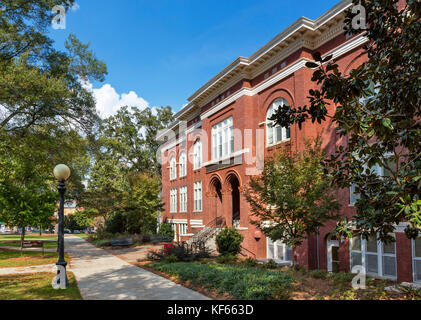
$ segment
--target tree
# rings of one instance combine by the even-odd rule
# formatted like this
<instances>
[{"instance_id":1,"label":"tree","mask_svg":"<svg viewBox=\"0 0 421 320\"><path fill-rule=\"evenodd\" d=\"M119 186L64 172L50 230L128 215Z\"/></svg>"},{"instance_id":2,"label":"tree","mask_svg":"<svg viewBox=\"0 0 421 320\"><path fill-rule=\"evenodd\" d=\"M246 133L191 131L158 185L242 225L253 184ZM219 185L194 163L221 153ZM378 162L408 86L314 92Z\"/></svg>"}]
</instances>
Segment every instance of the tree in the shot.
<instances>
[{"instance_id":1,"label":"tree","mask_svg":"<svg viewBox=\"0 0 421 320\"><path fill-rule=\"evenodd\" d=\"M398 7L398 0L353 0L354 5L360 4L366 9L368 29L365 31L370 43L363 47L368 60L347 75L342 73L331 56L323 57L318 52L313 55L315 61L307 64L308 68L316 68L312 80L319 85L319 89L309 91L309 99L310 105L294 108L287 106L280 108L273 118L280 126L288 126L296 122L300 127L308 120L320 123L328 118L337 126L339 135L348 139L347 144L339 148L325 163L325 169L333 178L334 183L340 188L349 188L353 185L360 198L355 205L357 213L349 222L346 218L338 225L337 232L349 237L355 232L364 236L377 235L380 241L394 241L390 234L400 222L410 222L406 232L409 238L415 238L421 225L421 121L421 65L420 61L421 43L421 5L419 1L408 0L405 4ZM354 35L362 30L354 30L352 24L357 14L349 10L347 14L345 31ZM337 108L328 108L332 102Z\"/></svg>"},{"instance_id":2,"label":"tree","mask_svg":"<svg viewBox=\"0 0 421 320\"><path fill-rule=\"evenodd\" d=\"M265 164L262 175L251 179L246 190L246 198L251 207L252 215L257 218L251 222L256 225L269 237L274 241L280 240L287 245L293 247L294 253L294 266L297 262L295 248L300 245L310 234L314 234L327 221L337 219L336 213L340 206L331 188L329 178L323 173L321 161L325 158L320 146L320 137L312 145L307 141L305 150L301 153L293 153L287 149L282 150Z\"/></svg>"},{"instance_id":3,"label":"tree","mask_svg":"<svg viewBox=\"0 0 421 320\"><path fill-rule=\"evenodd\" d=\"M239 233L235 228L224 228L216 237L216 241L219 253L224 256L228 255L237 256L241 251L241 245L245 237Z\"/></svg>"},{"instance_id":4,"label":"tree","mask_svg":"<svg viewBox=\"0 0 421 320\"><path fill-rule=\"evenodd\" d=\"M123 107L118 111L116 115L110 117L104 121L99 138L101 145L105 148L105 152L111 157L120 161L123 166L127 166L131 171L144 172L159 174L161 167L156 157L156 154L159 147L159 143L156 139L156 135L158 131L164 129L169 123L173 121L173 113L170 107L160 108L155 108L154 111L148 108L141 110L136 107Z\"/></svg>"},{"instance_id":5,"label":"tree","mask_svg":"<svg viewBox=\"0 0 421 320\"><path fill-rule=\"evenodd\" d=\"M174 230L171 224L169 223L163 222L165 223L161 223L159 227L158 234L160 236L164 236L168 237L172 239L174 239Z\"/></svg>"}]
</instances>

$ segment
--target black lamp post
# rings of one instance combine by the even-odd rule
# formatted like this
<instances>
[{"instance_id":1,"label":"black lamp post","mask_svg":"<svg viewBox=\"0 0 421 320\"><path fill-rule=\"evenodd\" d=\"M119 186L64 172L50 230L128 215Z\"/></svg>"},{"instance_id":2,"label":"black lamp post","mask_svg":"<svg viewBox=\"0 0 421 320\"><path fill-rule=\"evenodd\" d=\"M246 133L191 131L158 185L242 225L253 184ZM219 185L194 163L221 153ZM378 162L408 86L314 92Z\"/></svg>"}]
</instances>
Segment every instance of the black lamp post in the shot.
<instances>
[{"instance_id":1,"label":"black lamp post","mask_svg":"<svg viewBox=\"0 0 421 320\"><path fill-rule=\"evenodd\" d=\"M70 169L66 165L60 164L54 168L54 174L55 178L59 181L58 189L60 196L60 203L58 215L59 220L58 237L59 261L55 264L58 266L57 279L57 284L60 284L60 279L64 279L60 275L60 270L64 270L65 286L61 285L61 288L65 287L66 289L68 286L68 279L66 273L66 269L67 263L64 257L64 204L66 187L65 183L70 176Z\"/></svg>"}]
</instances>

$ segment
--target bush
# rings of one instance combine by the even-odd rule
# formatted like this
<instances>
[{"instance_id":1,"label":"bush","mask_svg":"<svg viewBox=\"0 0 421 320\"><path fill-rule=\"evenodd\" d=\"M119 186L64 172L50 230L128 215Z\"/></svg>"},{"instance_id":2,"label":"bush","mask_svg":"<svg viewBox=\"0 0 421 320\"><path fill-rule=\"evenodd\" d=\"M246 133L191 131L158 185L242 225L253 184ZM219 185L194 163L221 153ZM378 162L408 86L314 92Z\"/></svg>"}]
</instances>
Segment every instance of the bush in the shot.
<instances>
[{"instance_id":1,"label":"bush","mask_svg":"<svg viewBox=\"0 0 421 320\"><path fill-rule=\"evenodd\" d=\"M162 223L159 227L158 235L161 236L167 236L172 238L173 240L174 236L174 231L171 224L167 223Z\"/></svg>"},{"instance_id":2,"label":"bush","mask_svg":"<svg viewBox=\"0 0 421 320\"><path fill-rule=\"evenodd\" d=\"M172 254L170 255L165 257L164 262L164 263L168 264L178 262L178 259L176 255Z\"/></svg>"},{"instance_id":3,"label":"bush","mask_svg":"<svg viewBox=\"0 0 421 320\"><path fill-rule=\"evenodd\" d=\"M231 264L236 262L237 261L237 257L233 255L229 254L227 254L225 255L220 256L217 258L217 262L221 264Z\"/></svg>"},{"instance_id":4,"label":"bush","mask_svg":"<svg viewBox=\"0 0 421 320\"><path fill-rule=\"evenodd\" d=\"M243 242L244 238L236 229L232 228L225 228L217 235L216 240L218 251L221 255L232 255L236 256L240 253L241 249L241 243Z\"/></svg>"},{"instance_id":5,"label":"bush","mask_svg":"<svg viewBox=\"0 0 421 320\"><path fill-rule=\"evenodd\" d=\"M275 261L271 259L272 260L267 261L263 266L264 268L269 269L274 269L278 268L278 264Z\"/></svg>"},{"instance_id":6,"label":"bush","mask_svg":"<svg viewBox=\"0 0 421 320\"><path fill-rule=\"evenodd\" d=\"M252 267L256 267L258 265L258 261L256 259L252 258L250 258L250 257L246 259L242 262L247 266Z\"/></svg>"},{"instance_id":7,"label":"bush","mask_svg":"<svg viewBox=\"0 0 421 320\"><path fill-rule=\"evenodd\" d=\"M119 233L123 233L125 230L125 219L124 215L120 212L115 212L108 220L105 227L105 232L115 234Z\"/></svg>"},{"instance_id":8,"label":"bush","mask_svg":"<svg viewBox=\"0 0 421 320\"><path fill-rule=\"evenodd\" d=\"M151 251L148 255L148 259L155 261L165 261L166 257L173 255L176 257L178 261L185 261L187 262L199 260L203 258L208 258L210 255L207 249L202 249L198 251L193 250L187 246L182 245L178 244L165 244L163 250L157 251Z\"/></svg>"},{"instance_id":9,"label":"bush","mask_svg":"<svg viewBox=\"0 0 421 320\"><path fill-rule=\"evenodd\" d=\"M326 279L328 276L330 274L323 270L316 270L314 271L310 271L308 274L312 277L316 279Z\"/></svg>"},{"instance_id":10,"label":"bush","mask_svg":"<svg viewBox=\"0 0 421 320\"><path fill-rule=\"evenodd\" d=\"M182 281L190 281L192 284L199 285L207 289L216 289L219 293L228 292L237 300L255 300L284 299L288 299L289 291L294 278L287 272L266 270L265 269L245 266L191 263L186 263L176 262L178 263L148 265L151 267L162 272L178 277Z\"/></svg>"}]
</instances>

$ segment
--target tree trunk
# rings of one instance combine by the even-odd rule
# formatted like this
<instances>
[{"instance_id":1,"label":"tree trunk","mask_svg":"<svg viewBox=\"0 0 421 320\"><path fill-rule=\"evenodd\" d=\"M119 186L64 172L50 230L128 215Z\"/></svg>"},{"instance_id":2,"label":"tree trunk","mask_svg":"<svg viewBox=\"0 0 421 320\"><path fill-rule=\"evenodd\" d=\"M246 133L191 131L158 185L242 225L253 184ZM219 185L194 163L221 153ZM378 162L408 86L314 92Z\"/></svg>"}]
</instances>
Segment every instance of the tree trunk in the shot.
<instances>
[{"instance_id":1,"label":"tree trunk","mask_svg":"<svg viewBox=\"0 0 421 320\"><path fill-rule=\"evenodd\" d=\"M298 261L296 246L293 246L293 268L295 269L297 267L298 263Z\"/></svg>"},{"instance_id":2,"label":"tree trunk","mask_svg":"<svg viewBox=\"0 0 421 320\"><path fill-rule=\"evenodd\" d=\"M39 231L40 236L42 236L42 226L39 226L40 230Z\"/></svg>"},{"instance_id":3,"label":"tree trunk","mask_svg":"<svg viewBox=\"0 0 421 320\"><path fill-rule=\"evenodd\" d=\"M21 251L23 248L24 241L25 235L25 228L27 227L22 227L21 238Z\"/></svg>"}]
</instances>

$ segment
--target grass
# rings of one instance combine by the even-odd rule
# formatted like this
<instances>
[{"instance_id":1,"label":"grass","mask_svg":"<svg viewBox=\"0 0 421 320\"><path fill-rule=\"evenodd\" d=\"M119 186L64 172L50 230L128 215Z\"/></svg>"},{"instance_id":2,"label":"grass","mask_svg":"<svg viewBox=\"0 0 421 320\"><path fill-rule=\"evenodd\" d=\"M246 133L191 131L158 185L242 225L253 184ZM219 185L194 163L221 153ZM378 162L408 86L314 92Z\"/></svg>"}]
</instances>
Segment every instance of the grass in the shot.
<instances>
[{"instance_id":1,"label":"grass","mask_svg":"<svg viewBox=\"0 0 421 320\"><path fill-rule=\"evenodd\" d=\"M57 235L45 234L44 233L41 237L39 234L32 234L28 235L25 235L25 240L37 240L35 239L50 240L57 239ZM0 234L0 241L3 240L20 240L21 238L21 236L20 235Z\"/></svg>"},{"instance_id":2,"label":"grass","mask_svg":"<svg viewBox=\"0 0 421 320\"><path fill-rule=\"evenodd\" d=\"M91 235L87 234L73 234L76 236L83 239L86 239Z\"/></svg>"},{"instance_id":3,"label":"grass","mask_svg":"<svg viewBox=\"0 0 421 320\"><path fill-rule=\"evenodd\" d=\"M44 248L57 248L57 241L45 241L44 244ZM0 240L0 246L15 247L20 247L21 245L20 243L2 242ZM42 250L42 248L37 248L40 250Z\"/></svg>"},{"instance_id":4,"label":"grass","mask_svg":"<svg viewBox=\"0 0 421 320\"><path fill-rule=\"evenodd\" d=\"M177 277L180 281L202 286L206 289L213 289L220 293L229 293L234 299L241 300L260 300L287 299L289 295L289 290L293 281L293 277L289 273L276 270L269 270L241 265L221 265L212 263L206 264L196 262L190 263L178 262L169 264L162 263L158 264L150 264L146 267Z\"/></svg>"},{"instance_id":5,"label":"grass","mask_svg":"<svg viewBox=\"0 0 421 320\"><path fill-rule=\"evenodd\" d=\"M70 272L67 272L69 283L69 287L65 290L57 290L53 289L51 284L54 274L50 273L41 273L22 275L14 275L0 276L0 300L82 300L74 275Z\"/></svg>"},{"instance_id":6,"label":"grass","mask_svg":"<svg viewBox=\"0 0 421 320\"><path fill-rule=\"evenodd\" d=\"M57 262L58 258L58 254L54 252L55 253L49 252L45 252L43 257L41 252L26 251L22 252L18 251L11 251L0 249L0 268L6 268L19 267L40 265L53 264ZM66 254L66 259L68 262L68 257Z\"/></svg>"}]
</instances>

